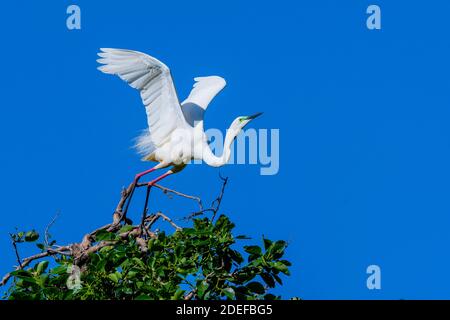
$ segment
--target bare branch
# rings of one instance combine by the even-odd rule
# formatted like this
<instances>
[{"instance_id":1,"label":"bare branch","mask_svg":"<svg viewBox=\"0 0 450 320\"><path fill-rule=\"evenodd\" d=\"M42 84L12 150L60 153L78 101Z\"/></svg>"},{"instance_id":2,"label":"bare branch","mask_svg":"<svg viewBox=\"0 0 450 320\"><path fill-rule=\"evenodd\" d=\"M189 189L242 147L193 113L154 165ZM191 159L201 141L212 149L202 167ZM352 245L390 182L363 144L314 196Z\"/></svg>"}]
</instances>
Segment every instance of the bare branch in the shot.
<instances>
[{"instance_id":1,"label":"bare branch","mask_svg":"<svg viewBox=\"0 0 450 320\"><path fill-rule=\"evenodd\" d=\"M155 187L163 191L164 194L174 194L178 196L193 200L197 202L199 206L199 211L203 210L203 206L201 198L197 196L187 195L189 194L182 193L178 191L162 186L158 184L154 184L153 187ZM141 183L137 185L137 187L141 187L149 185L145 183Z\"/></svg>"},{"instance_id":2,"label":"bare branch","mask_svg":"<svg viewBox=\"0 0 450 320\"><path fill-rule=\"evenodd\" d=\"M180 230L182 230L183 229L176 224L167 216L161 212L157 212L152 218L148 225L148 228L150 228L160 217L165 221L169 222L177 231Z\"/></svg>"},{"instance_id":3,"label":"bare branch","mask_svg":"<svg viewBox=\"0 0 450 320\"><path fill-rule=\"evenodd\" d=\"M193 218L194 217L201 215L207 212L212 212L211 222L212 221L213 221L219 210L224 194L226 186L228 182L228 177L222 177L220 174L219 176L223 183L222 184L221 191L218 197L211 203L211 207L209 208L203 209L199 211L193 213L188 216L188 217L184 218L185 220L189 220Z\"/></svg>"},{"instance_id":4,"label":"bare branch","mask_svg":"<svg viewBox=\"0 0 450 320\"><path fill-rule=\"evenodd\" d=\"M196 291L198 290L194 289L188 293L184 298L184 300L189 301L187 300L191 300L195 297L196 293Z\"/></svg>"},{"instance_id":5,"label":"bare branch","mask_svg":"<svg viewBox=\"0 0 450 320\"><path fill-rule=\"evenodd\" d=\"M21 268L22 268L22 264L20 256L18 250L16 241L13 235L11 233L10 235L11 241L14 249L17 261L20 267Z\"/></svg>"},{"instance_id":6,"label":"bare branch","mask_svg":"<svg viewBox=\"0 0 450 320\"><path fill-rule=\"evenodd\" d=\"M228 181L228 177L225 177L225 178L220 175L219 175L223 182L220 194L213 202L213 205L212 205L214 208L214 203L216 203L215 209L213 215L211 219L211 221L213 221L216 215L219 210L221 204L225 189L226 186Z\"/></svg>"},{"instance_id":7,"label":"bare branch","mask_svg":"<svg viewBox=\"0 0 450 320\"><path fill-rule=\"evenodd\" d=\"M46 247L50 246L49 245L49 231L52 226L53 226L60 214L59 210L52 219L50 223L46 226L44 236L44 242Z\"/></svg>"}]
</instances>

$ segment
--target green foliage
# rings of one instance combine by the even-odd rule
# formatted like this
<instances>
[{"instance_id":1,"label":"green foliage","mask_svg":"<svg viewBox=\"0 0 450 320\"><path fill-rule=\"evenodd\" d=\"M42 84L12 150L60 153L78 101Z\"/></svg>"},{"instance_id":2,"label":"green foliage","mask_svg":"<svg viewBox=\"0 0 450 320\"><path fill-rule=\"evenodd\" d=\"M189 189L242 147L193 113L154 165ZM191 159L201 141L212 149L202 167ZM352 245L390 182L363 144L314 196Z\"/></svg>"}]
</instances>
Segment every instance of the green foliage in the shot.
<instances>
[{"instance_id":1,"label":"green foliage","mask_svg":"<svg viewBox=\"0 0 450 320\"><path fill-rule=\"evenodd\" d=\"M10 235L12 240L16 243L29 242L33 242L39 239L39 233L34 230L30 230L32 231L25 232L21 231Z\"/></svg>"},{"instance_id":2,"label":"green foliage","mask_svg":"<svg viewBox=\"0 0 450 320\"><path fill-rule=\"evenodd\" d=\"M132 230L133 226L125 225L119 232L113 233L104 231L97 233L95 241L109 241L107 246L90 255L88 260L81 267L81 282L77 286L69 285L74 279L73 257L54 256L53 267L49 269L49 261L39 261L32 267L13 272L13 283L5 297L9 299L47 299L51 300L72 299L184 299L190 292L194 292L193 299L240 299L247 300L280 298L268 292L278 284L282 284L280 274L289 275L290 262L282 260L287 244L284 240L273 242L263 237L263 246L254 245L244 246L244 254L233 248L237 239L250 239L244 236L234 237L232 233L234 225L226 216L221 215L214 224L207 218L195 219L192 227L179 230L167 236L163 231L154 238L146 239L147 249L143 249L132 236L124 239L118 234ZM34 231L29 234L15 235L20 239L36 240L39 236Z\"/></svg>"}]
</instances>

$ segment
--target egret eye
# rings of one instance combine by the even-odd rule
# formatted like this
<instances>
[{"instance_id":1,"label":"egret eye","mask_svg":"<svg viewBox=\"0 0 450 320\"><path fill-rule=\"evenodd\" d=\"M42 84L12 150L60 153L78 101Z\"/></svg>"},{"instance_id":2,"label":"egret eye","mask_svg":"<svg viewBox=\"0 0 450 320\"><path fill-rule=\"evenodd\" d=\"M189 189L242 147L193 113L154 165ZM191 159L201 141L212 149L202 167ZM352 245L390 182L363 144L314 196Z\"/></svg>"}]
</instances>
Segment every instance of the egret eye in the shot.
<instances>
[{"instance_id":1,"label":"egret eye","mask_svg":"<svg viewBox=\"0 0 450 320\"><path fill-rule=\"evenodd\" d=\"M239 121L242 122L248 119L247 118L247 117L241 117L240 116Z\"/></svg>"}]
</instances>

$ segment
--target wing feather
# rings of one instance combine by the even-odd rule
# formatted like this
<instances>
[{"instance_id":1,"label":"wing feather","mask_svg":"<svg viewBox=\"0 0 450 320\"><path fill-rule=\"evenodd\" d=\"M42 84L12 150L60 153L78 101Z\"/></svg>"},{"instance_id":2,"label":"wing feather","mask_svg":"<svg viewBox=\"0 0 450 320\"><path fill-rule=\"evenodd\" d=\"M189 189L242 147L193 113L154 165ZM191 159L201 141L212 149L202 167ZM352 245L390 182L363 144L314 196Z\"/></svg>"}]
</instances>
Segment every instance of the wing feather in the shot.
<instances>
[{"instance_id":1,"label":"wing feather","mask_svg":"<svg viewBox=\"0 0 450 320\"><path fill-rule=\"evenodd\" d=\"M191 125L195 125L195 122L202 121L204 117L204 113L212 100L226 85L226 81L222 78L218 76L210 76L206 77L198 77L194 78L195 82L193 88L190 93L188 97L183 101L181 105L184 116L187 122Z\"/></svg>"},{"instance_id":2,"label":"wing feather","mask_svg":"<svg viewBox=\"0 0 450 320\"><path fill-rule=\"evenodd\" d=\"M169 139L171 134L175 129L185 127L186 122L182 112L180 106L169 68L157 59L143 53L135 51L119 49L102 48L98 55L100 59L96 60L102 65L97 68L101 71L108 74L115 74L125 81L132 87L140 91L141 98L146 110L149 131L139 138L138 147L143 152L148 153L156 147L159 147Z\"/></svg>"}]
</instances>

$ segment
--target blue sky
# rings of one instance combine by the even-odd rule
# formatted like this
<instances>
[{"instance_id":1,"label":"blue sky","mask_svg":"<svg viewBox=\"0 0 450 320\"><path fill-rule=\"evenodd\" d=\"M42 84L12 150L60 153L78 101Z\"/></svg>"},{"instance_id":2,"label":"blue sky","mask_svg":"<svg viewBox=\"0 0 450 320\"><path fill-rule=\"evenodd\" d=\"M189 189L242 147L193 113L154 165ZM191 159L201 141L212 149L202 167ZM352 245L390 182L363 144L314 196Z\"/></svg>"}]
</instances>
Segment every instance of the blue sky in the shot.
<instances>
[{"instance_id":1,"label":"blue sky","mask_svg":"<svg viewBox=\"0 0 450 320\"><path fill-rule=\"evenodd\" d=\"M171 69L181 99L188 95L195 76L216 74L224 77L229 85L213 102L206 115L206 127L225 129L236 116L262 111L265 115L251 124L255 128L280 128L280 172L273 176L260 176L258 166L234 165L218 169L195 165L168 179L164 184L187 193L199 195L207 202L212 201L220 189L219 172L231 179L221 208L238 224L237 233L251 234L258 242L261 235L289 241L288 257L294 264L291 276L277 292L286 297L299 296L305 299L381 299L450 298L450 232L450 169L450 93L450 47L448 17L450 4L447 0L419 4L407 1L225 1L134 1L120 2L75 0L42 4L36 1L4 2L0 11L1 57L2 62L0 136L3 156L0 161L2 220L0 225L1 273L6 273L15 262L8 235L14 228L43 230L58 210L62 212L51 233L62 243L79 241L83 234L109 221L121 189L137 172L147 169L151 163L142 163L131 148L132 140L147 123L138 93L117 79L97 72L96 53L100 47L117 47L144 51L164 61ZM183 199L169 200L156 191L152 196L151 206L177 218L195 209L195 204ZM372 32L366 28L366 7L377 3L382 9L382 30ZM65 26L67 6L74 3L80 6L82 13L82 30L70 31ZM382 290L368 290L366 286L366 267L372 264L380 265L382 274Z\"/></svg>"}]
</instances>

